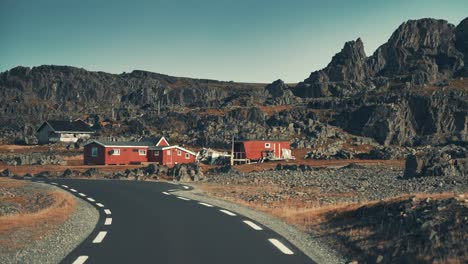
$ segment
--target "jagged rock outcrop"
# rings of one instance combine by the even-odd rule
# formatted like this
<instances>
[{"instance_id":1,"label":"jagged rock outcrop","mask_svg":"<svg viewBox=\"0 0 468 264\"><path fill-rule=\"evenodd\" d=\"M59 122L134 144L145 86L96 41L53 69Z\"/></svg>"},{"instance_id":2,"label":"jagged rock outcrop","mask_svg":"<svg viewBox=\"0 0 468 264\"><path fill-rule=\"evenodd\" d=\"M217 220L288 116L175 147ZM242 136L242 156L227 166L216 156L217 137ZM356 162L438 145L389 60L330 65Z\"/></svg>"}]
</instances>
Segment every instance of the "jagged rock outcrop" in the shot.
<instances>
[{"instance_id":1,"label":"jagged rock outcrop","mask_svg":"<svg viewBox=\"0 0 468 264\"><path fill-rule=\"evenodd\" d=\"M468 155L467 157L468 150L466 147L454 145L447 145L443 147L433 148L427 149L416 155L408 155L406 159L404 175L404 178L409 178L427 176L468 176Z\"/></svg>"},{"instance_id":2,"label":"jagged rock outcrop","mask_svg":"<svg viewBox=\"0 0 468 264\"><path fill-rule=\"evenodd\" d=\"M366 63L366 56L363 43L359 37L356 41L350 41L345 44L342 50L334 56L329 64L325 69L311 73L310 77L299 84L294 89L294 94L301 97L315 97L338 96L343 96L355 93L361 89L364 89L366 84L368 84L369 75Z\"/></svg>"},{"instance_id":3,"label":"jagged rock outcrop","mask_svg":"<svg viewBox=\"0 0 468 264\"><path fill-rule=\"evenodd\" d=\"M269 95L266 102L267 104L278 105L286 105L294 103L300 102L300 98L296 97L288 86L280 79L279 79L266 86L265 89L266 91Z\"/></svg>"},{"instance_id":4,"label":"jagged rock outcrop","mask_svg":"<svg viewBox=\"0 0 468 264\"><path fill-rule=\"evenodd\" d=\"M411 20L404 23L393 33L388 42L379 47L372 56L366 57L361 39L354 41L347 42L342 50L334 56L329 65L322 70L314 72L308 78L294 88L295 95L304 97L348 96L376 88L387 88L389 83L407 83L418 86L430 83L435 83L458 76L460 71L463 71L465 63L466 43L466 34L468 22L464 21L457 27L444 20L428 19Z\"/></svg>"}]
</instances>

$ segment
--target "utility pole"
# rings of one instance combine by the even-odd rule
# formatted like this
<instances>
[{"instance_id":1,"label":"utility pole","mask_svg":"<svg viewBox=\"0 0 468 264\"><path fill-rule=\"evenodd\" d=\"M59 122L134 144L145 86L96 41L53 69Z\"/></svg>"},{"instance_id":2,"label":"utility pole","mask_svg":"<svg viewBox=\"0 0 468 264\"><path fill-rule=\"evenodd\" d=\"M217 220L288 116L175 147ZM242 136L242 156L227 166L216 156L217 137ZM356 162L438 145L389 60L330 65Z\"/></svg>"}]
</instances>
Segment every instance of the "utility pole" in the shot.
<instances>
[{"instance_id":1,"label":"utility pole","mask_svg":"<svg viewBox=\"0 0 468 264\"><path fill-rule=\"evenodd\" d=\"M230 165L233 166L234 164L234 136L233 134L232 139L231 152L231 156Z\"/></svg>"}]
</instances>

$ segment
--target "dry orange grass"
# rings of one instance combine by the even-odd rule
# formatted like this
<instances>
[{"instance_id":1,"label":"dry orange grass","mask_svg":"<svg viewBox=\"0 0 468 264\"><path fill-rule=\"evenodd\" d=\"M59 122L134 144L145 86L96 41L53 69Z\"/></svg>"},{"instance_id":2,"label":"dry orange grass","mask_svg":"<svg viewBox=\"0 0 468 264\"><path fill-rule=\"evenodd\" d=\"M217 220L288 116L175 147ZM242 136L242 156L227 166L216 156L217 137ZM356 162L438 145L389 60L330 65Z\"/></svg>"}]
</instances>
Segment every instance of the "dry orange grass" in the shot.
<instances>
[{"instance_id":1,"label":"dry orange grass","mask_svg":"<svg viewBox=\"0 0 468 264\"><path fill-rule=\"evenodd\" d=\"M11 215L0 216L0 246L10 250L14 250L24 245L25 241L29 242L40 238L67 220L76 209L76 202L72 196L67 193L60 191L53 191L48 193L53 199L52 205L42 210L32 213L23 213ZM21 242L13 235L16 233L21 233ZM17 197L17 202L22 202L21 197Z\"/></svg>"}]
</instances>

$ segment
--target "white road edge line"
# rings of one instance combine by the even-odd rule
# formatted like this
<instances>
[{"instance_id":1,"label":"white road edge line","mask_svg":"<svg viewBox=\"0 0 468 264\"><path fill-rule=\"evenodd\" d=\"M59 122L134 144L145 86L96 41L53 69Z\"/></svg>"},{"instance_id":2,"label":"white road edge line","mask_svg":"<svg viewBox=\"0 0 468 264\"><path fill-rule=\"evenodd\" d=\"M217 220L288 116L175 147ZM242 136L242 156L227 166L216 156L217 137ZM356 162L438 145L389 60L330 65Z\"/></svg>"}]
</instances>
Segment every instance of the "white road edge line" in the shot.
<instances>
[{"instance_id":1,"label":"white road edge line","mask_svg":"<svg viewBox=\"0 0 468 264\"><path fill-rule=\"evenodd\" d=\"M104 207L104 205L100 203L96 203L96 205L100 207Z\"/></svg>"},{"instance_id":2,"label":"white road edge line","mask_svg":"<svg viewBox=\"0 0 468 264\"><path fill-rule=\"evenodd\" d=\"M180 199L188 201L191 199L187 198L178 196L177 198Z\"/></svg>"},{"instance_id":3,"label":"white road edge line","mask_svg":"<svg viewBox=\"0 0 468 264\"><path fill-rule=\"evenodd\" d=\"M106 218L105 221L104 225L111 225L112 223L112 218Z\"/></svg>"},{"instance_id":4,"label":"white road edge line","mask_svg":"<svg viewBox=\"0 0 468 264\"><path fill-rule=\"evenodd\" d=\"M107 209L104 209L105 214L110 215L111 215L111 210Z\"/></svg>"},{"instance_id":5,"label":"white road edge line","mask_svg":"<svg viewBox=\"0 0 468 264\"><path fill-rule=\"evenodd\" d=\"M85 197L86 195L82 193L79 193L79 195Z\"/></svg>"},{"instance_id":6,"label":"white road edge line","mask_svg":"<svg viewBox=\"0 0 468 264\"><path fill-rule=\"evenodd\" d=\"M74 189L70 189L70 191L75 192L76 192L78 191Z\"/></svg>"},{"instance_id":7,"label":"white road edge line","mask_svg":"<svg viewBox=\"0 0 468 264\"><path fill-rule=\"evenodd\" d=\"M67 188L69 187L66 185L61 185L62 187Z\"/></svg>"},{"instance_id":8,"label":"white road edge line","mask_svg":"<svg viewBox=\"0 0 468 264\"><path fill-rule=\"evenodd\" d=\"M57 183L53 182L50 183L53 185L57 185Z\"/></svg>"},{"instance_id":9,"label":"white road edge line","mask_svg":"<svg viewBox=\"0 0 468 264\"><path fill-rule=\"evenodd\" d=\"M101 243L105 237L107 233L106 231L100 231L96 237L93 241L92 243Z\"/></svg>"},{"instance_id":10,"label":"white road edge line","mask_svg":"<svg viewBox=\"0 0 468 264\"><path fill-rule=\"evenodd\" d=\"M80 256L71 264L81 264L85 263L88 258L88 256Z\"/></svg>"},{"instance_id":11,"label":"white road edge line","mask_svg":"<svg viewBox=\"0 0 468 264\"><path fill-rule=\"evenodd\" d=\"M288 255L292 255L295 253L292 251L282 243L279 240L275 239L268 239L270 243L271 243L276 247L283 253Z\"/></svg>"},{"instance_id":12,"label":"white road edge line","mask_svg":"<svg viewBox=\"0 0 468 264\"><path fill-rule=\"evenodd\" d=\"M244 220L243 222L248 225L255 230L263 230L261 227L254 223L248 220Z\"/></svg>"},{"instance_id":13,"label":"white road edge line","mask_svg":"<svg viewBox=\"0 0 468 264\"><path fill-rule=\"evenodd\" d=\"M201 202L199 202L199 204L207 207L213 207L213 205Z\"/></svg>"},{"instance_id":14,"label":"white road edge line","mask_svg":"<svg viewBox=\"0 0 468 264\"><path fill-rule=\"evenodd\" d=\"M166 195L171 195L167 192L161 192Z\"/></svg>"},{"instance_id":15,"label":"white road edge line","mask_svg":"<svg viewBox=\"0 0 468 264\"><path fill-rule=\"evenodd\" d=\"M224 209L222 209L218 210L230 216L236 216L236 214Z\"/></svg>"},{"instance_id":16,"label":"white road edge line","mask_svg":"<svg viewBox=\"0 0 468 264\"><path fill-rule=\"evenodd\" d=\"M44 183L44 181L40 180L41 181L36 181L39 183Z\"/></svg>"},{"instance_id":17,"label":"white road edge line","mask_svg":"<svg viewBox=\"0 0 468 264\"><path fill-rule=\"evenodd\" d=\"M96 201L92 198L88 198L86 199L92 202L94 202Z\"/></svg>"}]
</instances>

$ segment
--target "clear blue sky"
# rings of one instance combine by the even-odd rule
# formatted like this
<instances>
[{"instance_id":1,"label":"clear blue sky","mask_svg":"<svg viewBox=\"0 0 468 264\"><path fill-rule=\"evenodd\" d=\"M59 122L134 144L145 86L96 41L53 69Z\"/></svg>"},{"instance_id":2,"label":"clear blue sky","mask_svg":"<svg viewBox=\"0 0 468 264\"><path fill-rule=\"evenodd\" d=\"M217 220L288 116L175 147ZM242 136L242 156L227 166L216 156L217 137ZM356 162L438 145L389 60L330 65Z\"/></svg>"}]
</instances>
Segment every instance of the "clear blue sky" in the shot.
<instances>
[{"instance_id":1,"label":"clear blue sky","mask_svg":"<svg viewBox=\"0 0 468 264\"><path fill-rule=\"evenodd\" d=\"M326 66L333 55L341 49L345 41L362 38L368 55L387 40L391 34L404 20L428 17L445 19L456 25L468 15L468 2L464 0L394 0L390 1L370 0L343 1L287 0L154 0L150 1L88 0L0 0L0 72L16 66L36 66L44 64L70 65L92 70L116 73L127 72L137 69L152 71L177 76L181 76L250 82L270 82L280 78L288 82L302 81L313 71Z\"/></svg>"}]
</instances>

